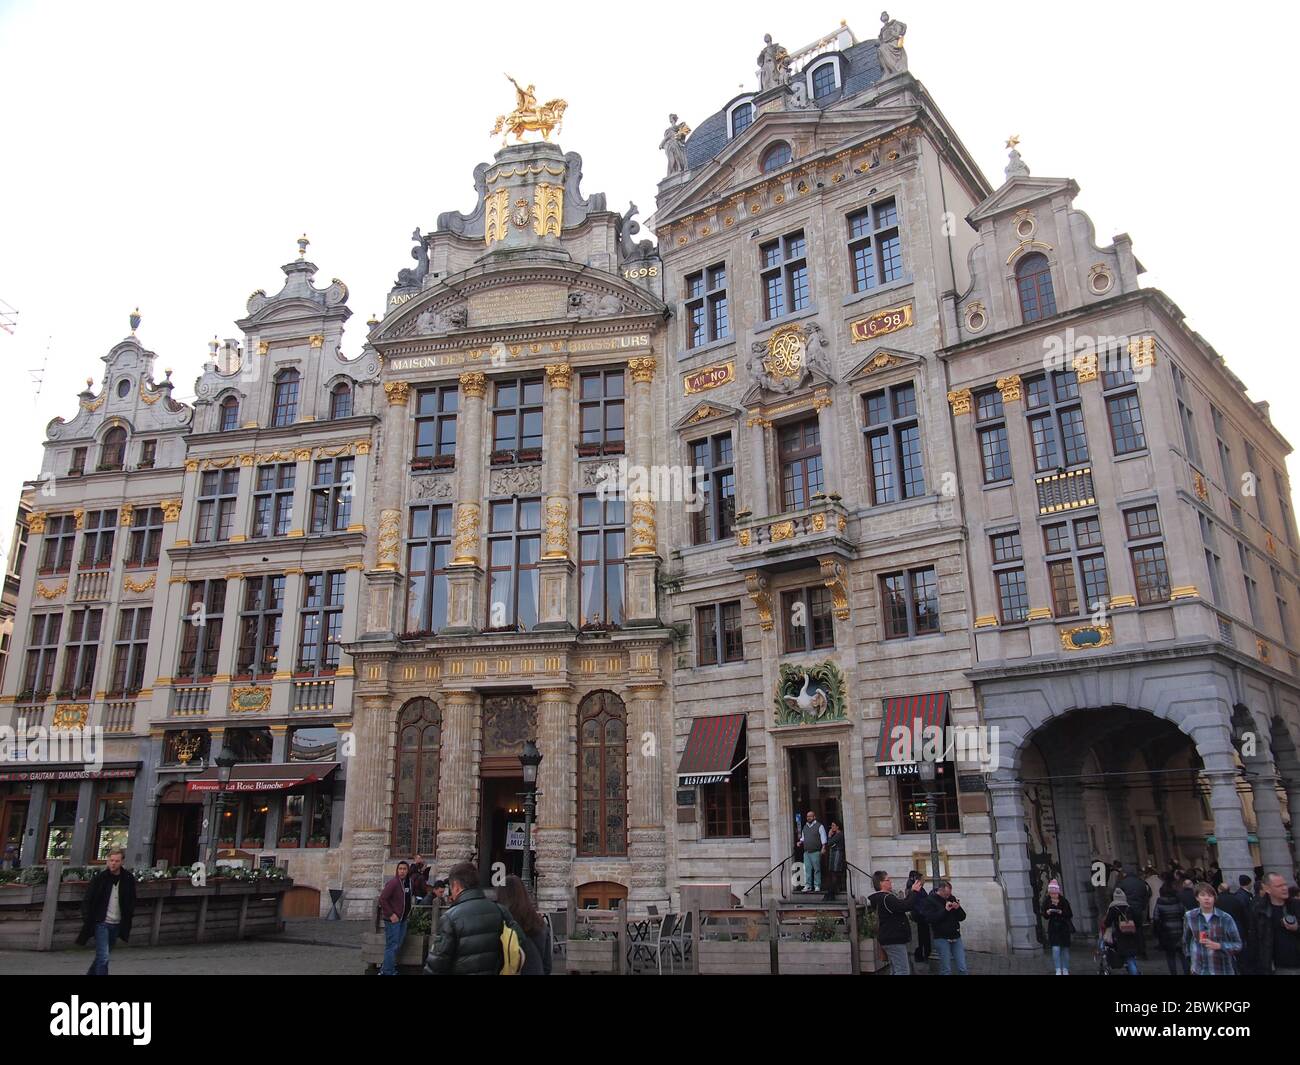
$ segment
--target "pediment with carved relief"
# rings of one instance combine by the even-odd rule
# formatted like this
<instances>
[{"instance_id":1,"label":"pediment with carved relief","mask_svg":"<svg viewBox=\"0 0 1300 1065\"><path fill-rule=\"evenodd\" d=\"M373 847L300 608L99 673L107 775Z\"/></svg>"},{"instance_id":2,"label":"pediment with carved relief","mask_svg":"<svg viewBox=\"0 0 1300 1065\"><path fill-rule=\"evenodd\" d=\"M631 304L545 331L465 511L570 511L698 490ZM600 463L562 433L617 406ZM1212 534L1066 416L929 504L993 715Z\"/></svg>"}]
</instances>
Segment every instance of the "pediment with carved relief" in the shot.
<instances>
[{"instance_id":1,"label":"pediment with carved relief","mask_svg":"<svg viewBox=\"0 0 1300 1065\"><path fill-rule=\"evenodd\" d=\"M893 370L908 369L919 366L922 360L914 354L884 347L880 347L874 350L870 355L851 370L845 379L851 381L885 374Z\"/></svg>"}]
</instances>

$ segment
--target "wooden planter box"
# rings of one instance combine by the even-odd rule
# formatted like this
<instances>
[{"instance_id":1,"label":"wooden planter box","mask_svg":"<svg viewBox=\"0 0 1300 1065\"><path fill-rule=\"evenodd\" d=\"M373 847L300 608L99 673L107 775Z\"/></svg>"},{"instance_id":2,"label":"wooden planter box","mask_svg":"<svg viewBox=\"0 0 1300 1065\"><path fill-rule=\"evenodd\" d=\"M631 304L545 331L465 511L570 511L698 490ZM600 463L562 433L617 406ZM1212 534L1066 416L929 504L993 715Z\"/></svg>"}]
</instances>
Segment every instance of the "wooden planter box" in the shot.
<instances>
[{"instance_id":1,"label":"wooden planter box","mask_svg":"<svg viewBox=\"0 0 1300 1065\"><path fill-rule=\"evenodd\" d=\"M846 939L827 942L810 942L790 940L782 940L778 945L778 962L781 975L815 974L839 975L852 973L852 944Z\"/></svg>"},{"instance_id":2,"label":"wooden planter box","mask_svg":"<svg viewBox=\"0 0 1300 1065\"><path fill-rule=\"evenodd\" d=\"M571 938L567 941L566 952L566 970L571 973L600 973L615 974L619 972L618 957L619 940L615 939L593 940L575 940Z\"/></svg>"},{"instance_id":3,"label":"wooden planter box","mask_svg":"<svg viewBox=\"0 0 1300 1065\"><path fill-rule=\"evenodd\" d=\"M877 941L873 939L859 940L859 949L860 971L863 975L877 972L879 968Z\"/></svg>"},{"instance_id":4,"label":"wooden planter box","mask_svg":"<svg viewBox=\"0 0 1300 1065\"><path fill-rule=\"evenodd\" d=\"M431 945L431 936L409 932L398 951L396 963L399 968L407 968L422 969ZM362 940L362 961L367 967L377 969L382 966L385 949L385 940L383 931L364 933Z\"/></svg>"},{"instance_id":5,"label":"wooden planter box","mask_svg":"<svg viewBox=\"0 0 1300 1065\"><path fill-rule=\"evenodd\" d=\"M703 975L731 974L750 975L770 975L772 971L770 945L768 941L720 940L705 939L696 943L695 948L699 953L699 973Z\"/></svg>"},{"instance_id":6,"label":"wooden planter box","mask_svg":"<svg viewBox=\"0 0 1300 1065\"><path fill-rule=\"evenodd\" d=\"M0 886L0 905L20 905L32 902L36 885L26 884L5 884Z\"/></svg>"}]
</instances>

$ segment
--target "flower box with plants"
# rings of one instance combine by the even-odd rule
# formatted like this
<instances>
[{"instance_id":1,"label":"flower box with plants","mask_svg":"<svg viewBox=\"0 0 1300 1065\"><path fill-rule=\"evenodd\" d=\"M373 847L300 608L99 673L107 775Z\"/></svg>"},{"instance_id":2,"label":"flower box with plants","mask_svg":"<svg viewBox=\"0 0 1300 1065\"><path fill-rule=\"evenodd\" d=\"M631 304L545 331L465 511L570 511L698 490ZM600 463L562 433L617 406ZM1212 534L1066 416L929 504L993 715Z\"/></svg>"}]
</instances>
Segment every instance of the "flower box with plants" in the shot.
<instances>
[{"instance_id":1,"label":"flower box with plants","mask_svg":"<svg viewBox=\"0 0 1300 1065\"><path fill-rule=\"evenodd\" d=\"M300 845L300 838L296 835L292 836L282 836L277 840L276 849L297 849Z\"/></svg>"},{"instance_id":2,"label":"flower box with plants","mask_svg":"<svg viewBox=\"0 0 1300 1065\"><path fill-rule=\"evenodd\" d=\"M307 848L328 848L329 844L329 839L327 835L319 834L314 834L308 838Z\"/></svg>"},{"instance_id":3,"label":"flower box with plants","mask_svg":"<svg viewBox=\"0 0 1300 1065\"><path fill-rule=\"evenodd\" d=\"M602 445L598 443L580 443L575 446L579 457L591 457L600 455L602 452Z\"/></svg>"},{"instance_id":4,"label":"flower box with plants","mask_svg":"<svg viewBox=\"0 0 1300 1065\"><path fill-rule=\"evenodd\" d=\"M494 450L491 454L490 459L491 465L503 465L510 464L515 462L515 450Z\"/></svg>"},{"instance_id":5,"label":"flower box with plants","mask_svg":"<svg viewBox=\"0 0 1300 1065\"><path fill-rule=\"evenodd\" d=\"M455 467L455 454L447 454L437 455L432 458L432 468L437 469L450 469Z\"/></svg>"},{"instance_id":6,"label":"flower box with plants","mask_svg":"<svg viewBox=\"0 0 1300 1065\"><path fill-rule=\"evenodd\" d=\"M817 914L809 931L793 933L800 938L782 938L778 944L778 962L780 974L848 974L852 972L852 957L848 929L832 914Z\"/></svg>"},{"instance_id":7,"label":"flower box with plants","mask_svg":"<svg viewBox=\"0 0 1300 1065\"><path fill-rule=\"evenodd\" d=\"M566 958L566 967L569 972L605 973L615 974L619 972L618 957L619 942L617 938L603 938L593 934L589 929L579 928L572 931L568 937L565 954Z\"/></svg>"},{"instance_id":8,"label":"flower box with plants","mask_svg":"<svg viewBox=\"0 0 1300 1065\"><path fill-rule=\"evenodd\" d=\"M410 469L414 471L421 471L428 470L432 468L433 461L431 457L425 456L413 458L410 463Z\"/></svg>"},{"instance_id":9,"label":"flower box with plants","mask_svg":"<svg viewBox=\"0 0 1300 1065\"><path fill-rule=\"evenodd\" d=\"M542 459L542 449L538 448L528 448L517 451L517 461L520 463L529 463L540 462Z\"/></svg>"}]
</instances>

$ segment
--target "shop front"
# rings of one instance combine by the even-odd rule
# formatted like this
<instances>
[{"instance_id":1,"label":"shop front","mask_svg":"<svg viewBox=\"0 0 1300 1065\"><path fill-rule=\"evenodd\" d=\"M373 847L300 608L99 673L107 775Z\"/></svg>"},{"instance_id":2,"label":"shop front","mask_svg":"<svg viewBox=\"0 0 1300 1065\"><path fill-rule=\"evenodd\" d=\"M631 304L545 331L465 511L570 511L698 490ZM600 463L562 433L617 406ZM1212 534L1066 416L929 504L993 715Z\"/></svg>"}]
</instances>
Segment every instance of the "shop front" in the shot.
<instances>
[{"instance_id":1,"label":"shop front","mask_svg":"<svg viewBox=\"0 0 1300 1065\"><path fill-rule=\"evenodd\" d=\"M131 813L138 763L105 765L96 770L70 764L7 768L0 772L0 852L6 865L32 866L57 857L74 866L103 862L111 848L127 846L130 836Z\"/></svg>"}]
</instances>

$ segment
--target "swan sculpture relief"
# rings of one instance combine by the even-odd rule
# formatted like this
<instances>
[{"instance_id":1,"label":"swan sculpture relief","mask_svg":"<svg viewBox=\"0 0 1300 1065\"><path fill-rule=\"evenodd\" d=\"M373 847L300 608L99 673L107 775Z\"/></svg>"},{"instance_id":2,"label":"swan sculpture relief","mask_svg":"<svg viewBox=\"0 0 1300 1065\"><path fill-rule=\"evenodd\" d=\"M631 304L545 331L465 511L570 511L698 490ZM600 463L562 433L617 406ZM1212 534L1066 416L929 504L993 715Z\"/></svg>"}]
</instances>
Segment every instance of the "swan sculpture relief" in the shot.
<instances>
[{"instance_id":1,"label":"swan sculpture relief","mask_svg":"<svg viewBox=\"0 0 1300 1065\"><path fill-rule=\"evenodd\" d=\"M805 718L818 719L825 715L828 705L826 692L819 687L814 687L810 673L806 669L803 673L804 681L803 687L798 695L784 695L783 700L787 707Z\"/></svg>"}]
</instances>

